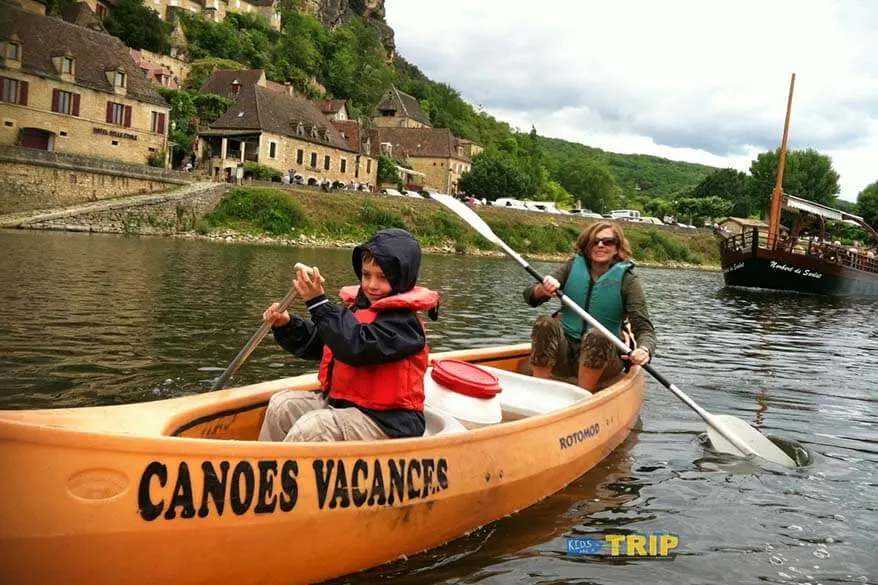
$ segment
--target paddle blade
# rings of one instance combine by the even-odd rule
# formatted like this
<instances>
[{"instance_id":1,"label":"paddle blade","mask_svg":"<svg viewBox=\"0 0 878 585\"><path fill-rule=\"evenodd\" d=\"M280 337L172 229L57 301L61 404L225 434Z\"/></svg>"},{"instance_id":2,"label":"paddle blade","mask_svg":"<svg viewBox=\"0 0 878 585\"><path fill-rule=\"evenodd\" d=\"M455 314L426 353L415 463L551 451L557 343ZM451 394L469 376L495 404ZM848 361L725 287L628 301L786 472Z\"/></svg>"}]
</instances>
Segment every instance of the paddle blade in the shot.
<instances>
[{"instance_id":1,"label":"paddle blade","mask_svg":"<svg viewBox=\"0 0 878 585\"><path fill-rule=\"evenodd\" d=\"M757 456L780 465L793 468L798 466L794 460L763 434L743 420L730 415L712 415L711 420L715 425L723 428L726 432L739 438L754 451ZM715 450L739 456L745 456L731 443L727 440L716 430L709 425L707 430L709 439Z\"/></svg>"},{"instance_id":2,"label":"paddle blade","mask_svg":"<svg viewBox=\"0 0 878 585\"><path fill-rule=\"evenodd\" d=\"M452 211L465 221L481 235L490 241L498 245L503 244L499 237L495 235L489 226L471 208L462 202L448 195L435 193L431 193L430 198L438 202Z\"/></svg>"}]
</instances>

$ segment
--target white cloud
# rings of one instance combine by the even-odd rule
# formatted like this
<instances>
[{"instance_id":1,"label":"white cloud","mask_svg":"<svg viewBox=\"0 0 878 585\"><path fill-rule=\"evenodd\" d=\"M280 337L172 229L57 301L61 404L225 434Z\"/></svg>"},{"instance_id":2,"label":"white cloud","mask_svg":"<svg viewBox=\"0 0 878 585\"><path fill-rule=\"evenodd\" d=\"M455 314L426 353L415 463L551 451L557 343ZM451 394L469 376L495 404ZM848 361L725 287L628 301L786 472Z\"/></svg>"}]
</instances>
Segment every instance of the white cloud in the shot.
<instances>
[{"instance_id":1,"label":"white cloud","mask_svg":"<svg viewBox=\"0 0 878 585\"><path fill-rule=\"evenodd\" d=\"M746 0L721 5L711 2L681 0L596 2L567 0L539 3L513 3L502 0L386 0L387 21L395 29L397 50L434 80L448 82L468 101L522 130L535 125L540 134L562 138L617 152L653 154L670 158L746 170L756 154L780 145L790 72L797 74L790 134L790 148L813 148L832 157L841 178L841 197L853 201L864 187L878 178L878 4L854 0L797 2L789 0L762 2Z\"/></svg>"}]
</instances>

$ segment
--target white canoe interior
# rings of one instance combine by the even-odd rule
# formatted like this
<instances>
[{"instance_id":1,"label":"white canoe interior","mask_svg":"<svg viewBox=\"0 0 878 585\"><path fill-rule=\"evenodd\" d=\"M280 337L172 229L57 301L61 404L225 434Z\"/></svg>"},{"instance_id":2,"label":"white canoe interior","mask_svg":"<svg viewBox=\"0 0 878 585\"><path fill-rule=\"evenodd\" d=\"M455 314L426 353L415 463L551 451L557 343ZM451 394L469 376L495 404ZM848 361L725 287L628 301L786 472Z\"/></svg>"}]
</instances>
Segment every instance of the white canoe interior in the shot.
<instances>
[{"instance_id":1,"label":"white canoe interior","mask_svg":"<svg viewBox=\"0 0 878 585\"><path fill-rule=\"evenodd\" d=\"M481 413L472 410L488 411L497 407L502 415L493 424L545 414L563 409L592 397L591 393L575 385L563 381L542 379L518 373L481 365L479 367L497 376L502 391L490 400L472 398L454 393L450 402L447 391L442 393L444 400L440 401L437 392L441 392L441 387L432 377L432 366L428 369L424 379L426 400L425 407L426 430L424 436L462 432L478 426L485 426L492 423L473 424L469 421L480 418Z\"/></svg>"}]
</instances>

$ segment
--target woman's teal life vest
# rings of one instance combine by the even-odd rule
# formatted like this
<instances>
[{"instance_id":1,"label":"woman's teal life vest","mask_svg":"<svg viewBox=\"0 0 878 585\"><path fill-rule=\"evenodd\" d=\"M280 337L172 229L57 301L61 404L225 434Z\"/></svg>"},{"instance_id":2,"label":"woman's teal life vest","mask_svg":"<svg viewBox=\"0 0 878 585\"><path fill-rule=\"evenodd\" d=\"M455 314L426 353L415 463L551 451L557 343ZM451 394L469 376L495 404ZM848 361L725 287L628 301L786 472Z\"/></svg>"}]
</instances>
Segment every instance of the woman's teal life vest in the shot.
<instances>
[{"instance_id":1,"label":"woman's teal life vest","mask_svg":"<svg viewBox=\"0 0 878 585\"><path fill-rule=\"evenodd\" d=\"M593 283L586 260L582 255L577 253L562 291L584 309L606 328L617 336L621 335L624 312L622 293L622 282L625 272L633 267L633 263L626 261L618 262L611 267ZM561 322L566 335L578 341L583 335L583 324L587 325L586 332L591 327L580 316L567 306L562 304L561 315Z\"/></svg>"}]
</instances>

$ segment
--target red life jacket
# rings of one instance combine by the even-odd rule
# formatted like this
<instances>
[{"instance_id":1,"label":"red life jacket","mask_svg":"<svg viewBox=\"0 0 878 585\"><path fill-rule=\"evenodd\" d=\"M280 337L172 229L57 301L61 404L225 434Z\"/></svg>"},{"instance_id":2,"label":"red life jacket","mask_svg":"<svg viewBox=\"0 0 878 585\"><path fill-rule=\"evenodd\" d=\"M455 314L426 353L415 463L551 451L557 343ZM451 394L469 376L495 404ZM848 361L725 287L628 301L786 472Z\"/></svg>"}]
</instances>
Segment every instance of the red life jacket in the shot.
<instances>
[{"instance_id":1,"label":"red life jacket","mask_svg":"<svg viewBox=\"0 0 878 585\"><path fill-rule=\"evenodd\" d=\"M424 404L424 389L423 378L427 370L429 349L426 344L420 352L402 359L378 365L354 367L334 359L332 352L325 344L318 376L322 388L329 391L329 399L343 399L362 407L377 410L403 409L422 411ZM438 305L439 293L416 285L411 291L386 297L375 302L368 308L355 310L353 314L360 323L372 323L381 311L392 309L426 310ZM339 291L342 301L349 304L355 301L360 286L348 286Z\"/></svg>"}]
</instances>

